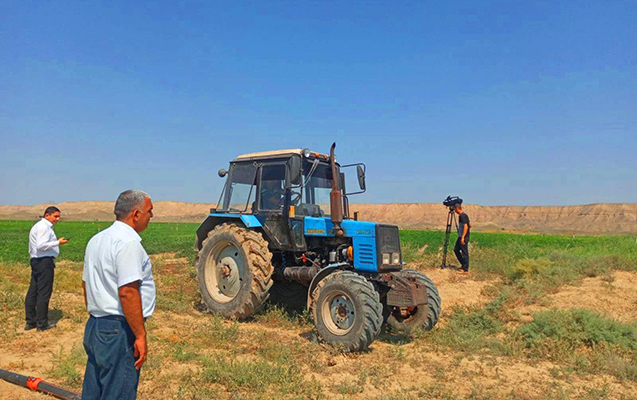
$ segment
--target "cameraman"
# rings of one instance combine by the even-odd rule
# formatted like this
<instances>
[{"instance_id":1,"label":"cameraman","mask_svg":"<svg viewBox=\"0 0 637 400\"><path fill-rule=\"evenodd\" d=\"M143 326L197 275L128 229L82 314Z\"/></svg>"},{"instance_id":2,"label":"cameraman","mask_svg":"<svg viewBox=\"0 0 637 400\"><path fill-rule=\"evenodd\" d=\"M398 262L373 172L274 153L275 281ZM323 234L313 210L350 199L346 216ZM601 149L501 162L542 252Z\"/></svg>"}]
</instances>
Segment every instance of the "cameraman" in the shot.
<instances>
[{"instance_id":1,"label":"cameraman","mask_svg":"<svg viewBox=\"0 0 637 400\"><path fill-rule=\"evenodd\" d=\"M470 239L470 232L471 224L468 215L462 211L462 204L457 204L453 210L459 215L458 224L458 238L455 244L454 252L461 265L460 271L459 272L463 274L468 274L469 264L469 258L468 243Z\"/></svg>"}]
</instances>

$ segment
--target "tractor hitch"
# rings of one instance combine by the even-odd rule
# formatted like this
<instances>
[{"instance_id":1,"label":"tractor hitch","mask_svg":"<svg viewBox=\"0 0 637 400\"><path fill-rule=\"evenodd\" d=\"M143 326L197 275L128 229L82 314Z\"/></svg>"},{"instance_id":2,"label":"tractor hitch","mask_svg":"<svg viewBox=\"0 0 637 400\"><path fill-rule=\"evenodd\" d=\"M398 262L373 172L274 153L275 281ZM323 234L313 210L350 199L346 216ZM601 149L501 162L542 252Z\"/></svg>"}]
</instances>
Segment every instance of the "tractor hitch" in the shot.
<instances>
[{"instance_id":1,"label":"tractor hitch","mask_svg":"<svg viewBox=\"0 0 637 400\"><path fill-rule=\"evenodd\" d=\"M387 295L387 305L398 307L411 307L424 305L428 303L427 294L427 289L424 284L409 279L396 273L389 273L383 275L381 279L389 288Z\"/></svg>"}]
</instances>

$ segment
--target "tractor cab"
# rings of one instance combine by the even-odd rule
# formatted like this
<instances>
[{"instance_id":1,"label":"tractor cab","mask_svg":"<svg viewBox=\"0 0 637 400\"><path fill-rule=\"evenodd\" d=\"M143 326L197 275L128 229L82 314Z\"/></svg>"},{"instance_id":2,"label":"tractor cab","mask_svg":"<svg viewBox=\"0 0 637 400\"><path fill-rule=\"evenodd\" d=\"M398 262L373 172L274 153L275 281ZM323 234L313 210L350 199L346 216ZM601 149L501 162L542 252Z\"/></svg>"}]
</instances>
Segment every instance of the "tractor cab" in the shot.
<instances>
[{"instance_id":1,"label":"tractor cab","mask_svg":"<svg viewBox=\"0 0 637 400\"><path fill-rule=\"evenodd\" d=\"M299 149L248 154L240 156L231 162L229 170L220 170L220 176L228 176L219 204L217 212L244 213L259 215L274 213L292 212L292 217L296 214L319 217L329 214L330 191L333 185L332 171L326 155ZM336 164L337 171L340 171L340 166ZM339 178L339 189L342 184Z\"/></svg>"},{"instance_id":2,"label":"tractor cab","mask_svg":"<svg viewBox=\"0 0 637 400\"><path fill-rule=\"evenodd\" d=\"M277 249L284 249L292 251L302 251L307 249L307 243L305 239L305 217L332 220L331 194L336 188L338 199L335 207L345 220L352 219L350 215L348 196L365 192L365 164L350 164L342 168L357 168L359 191L346 193L345 178L340 165L335 160L333 167L329 155L311 151L307 149L293 149L244 154L231 161L229 170L219 169L219 176L227 178L217 208L211 211L211 219L228 218L239 218L250 227L259 225ZM318 230L310 227L310 235ZM311 225L316 225L316 221L312 220ZM335 185L334 174L337 178Z\"/></svg>"}]
</instances>

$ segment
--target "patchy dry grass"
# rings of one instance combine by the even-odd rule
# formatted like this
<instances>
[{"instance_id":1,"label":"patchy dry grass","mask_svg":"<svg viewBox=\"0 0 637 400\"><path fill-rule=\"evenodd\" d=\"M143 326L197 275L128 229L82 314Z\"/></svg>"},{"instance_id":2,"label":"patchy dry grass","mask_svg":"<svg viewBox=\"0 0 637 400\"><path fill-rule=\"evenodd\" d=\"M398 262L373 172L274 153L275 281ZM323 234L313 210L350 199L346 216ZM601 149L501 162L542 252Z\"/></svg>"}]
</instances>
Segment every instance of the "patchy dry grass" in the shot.
<instances>
[{"instance_id":1,"label":"patchy dry grass","mask_svg":"<svg viewBox=\"0 0 637 400\"><path fill-rule=\"evenodd\" d=\"M52 354L51 360L52 368L48 371L51 377L61 382L65 385L73 389L77 389L81 388L83 378L83 374L87 359L84 349L81 345L75 345L69 350L61 346L57 353Z\"/></svg>"}]
</instances>

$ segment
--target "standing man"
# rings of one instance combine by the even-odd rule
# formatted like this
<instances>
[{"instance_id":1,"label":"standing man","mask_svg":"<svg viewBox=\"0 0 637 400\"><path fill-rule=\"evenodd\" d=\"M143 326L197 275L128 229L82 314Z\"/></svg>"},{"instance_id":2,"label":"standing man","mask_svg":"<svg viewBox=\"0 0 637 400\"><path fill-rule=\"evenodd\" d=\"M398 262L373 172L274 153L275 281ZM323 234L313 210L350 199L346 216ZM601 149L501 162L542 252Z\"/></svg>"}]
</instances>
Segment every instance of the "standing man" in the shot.
<instances>
[{"instance_id":1,"label":"standing man","mask_svg":"<svg viewBox=\"0 0 637 400\"><path fill-rule=\"evenodd\" d=\"M153 313L155 306L155 284L153 278L150 259L141 244L139 233L145 230L153 216L151 199L147 193L137 190L127 190L119 195L114 208L116 220L110 227L94 236L87 245L84 262L83 285L85 300L90 317L86 325L83 343L88 357L83 386L82 399L118 400L132 400L136 398L140 369L145 361L148 349L145 322Z\"/></svg>"},{"instance_id":2,"label":"standing man","mask_svg":"<svg viewBox=\"0 0 637 400\"><path fill-rule=\"evenodd\" d=\"M459 214L458 227L458 238L455 244L454 252L461 265L460 271L459 272L463 274L468 274L469 264L469 258L468 243L470 239L470 230L471 226L469 218L467 214L463 212L462 204L457 204L454 209L457 214Z\"/></svg>"},{"instance_id":3,"label":"standing man","mask_svg":"<svg viewBox=\"0 0 637 400\"><path fill-rule=\"evenodd\" d=\"M46 207L43 218L31 228L29 238L29 248L31 272L31 279L29 288L26 295L25 301L26 331L36 328L39 332L53 328L57 325L48 321L48 308L53 286L55 265L54 260L59 254L59 246L68 243L66 238L57 239L52 227L60 221L60 210L54 206Z\"/></svg>"}]
</instances>

